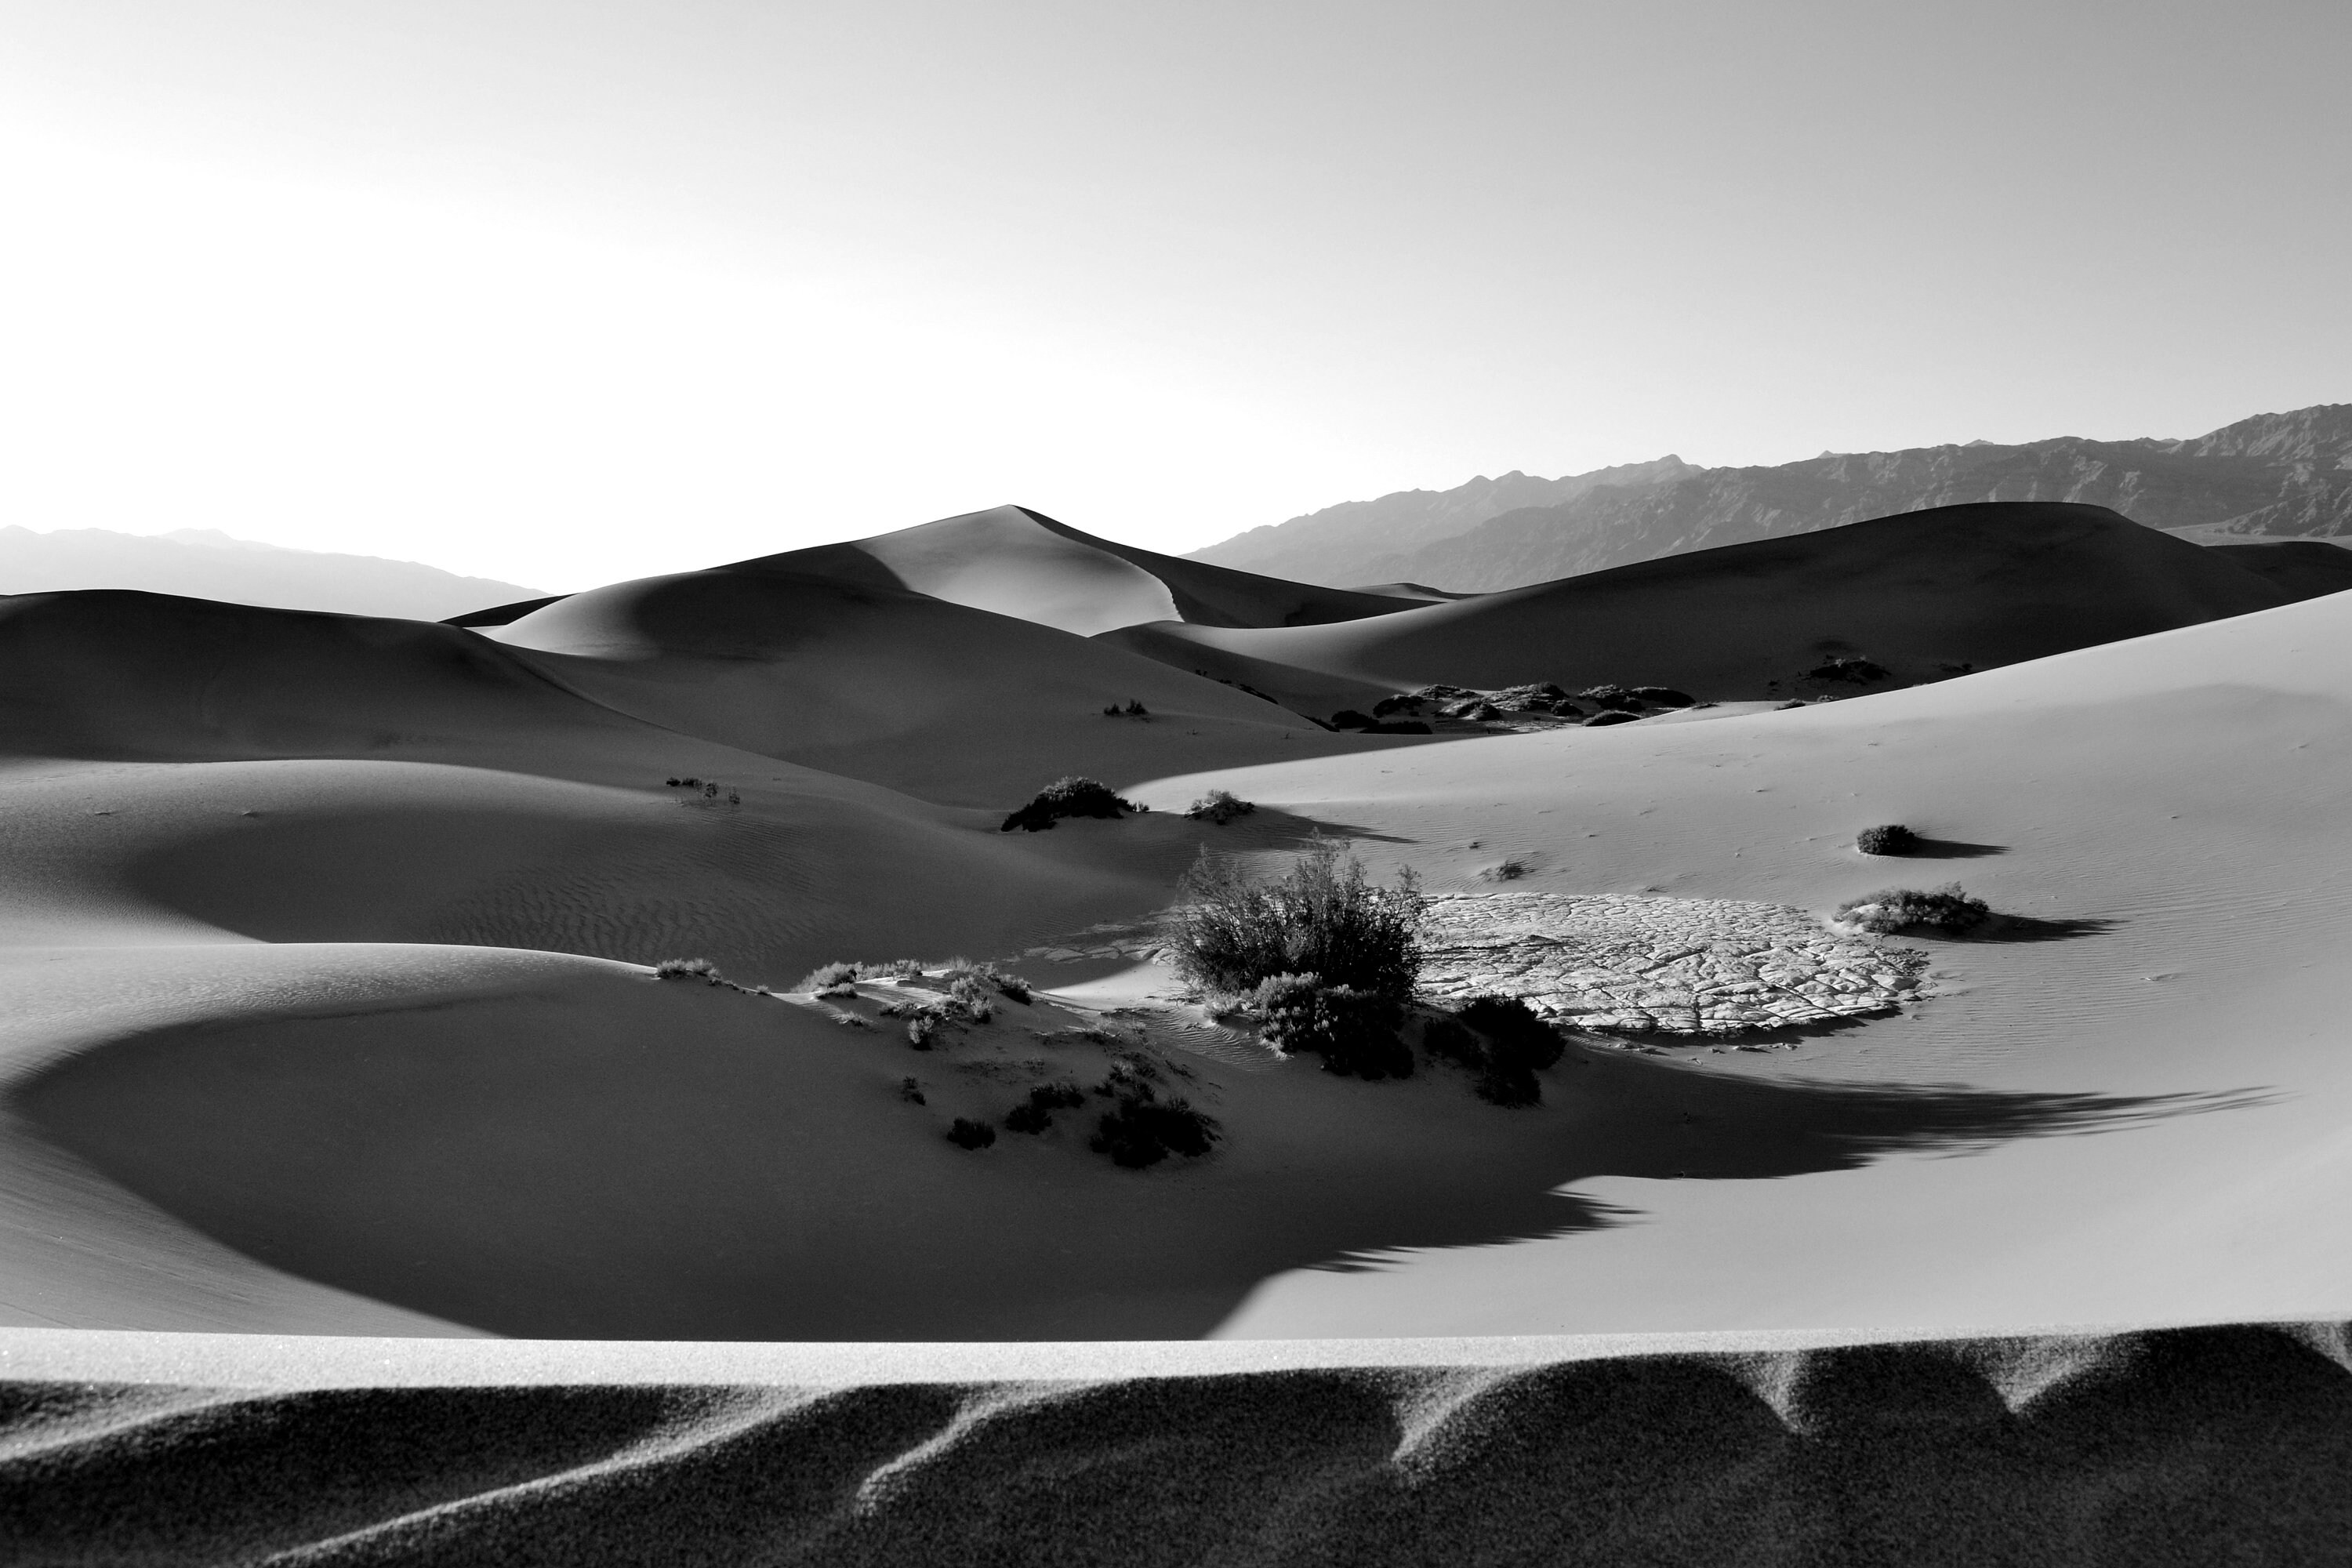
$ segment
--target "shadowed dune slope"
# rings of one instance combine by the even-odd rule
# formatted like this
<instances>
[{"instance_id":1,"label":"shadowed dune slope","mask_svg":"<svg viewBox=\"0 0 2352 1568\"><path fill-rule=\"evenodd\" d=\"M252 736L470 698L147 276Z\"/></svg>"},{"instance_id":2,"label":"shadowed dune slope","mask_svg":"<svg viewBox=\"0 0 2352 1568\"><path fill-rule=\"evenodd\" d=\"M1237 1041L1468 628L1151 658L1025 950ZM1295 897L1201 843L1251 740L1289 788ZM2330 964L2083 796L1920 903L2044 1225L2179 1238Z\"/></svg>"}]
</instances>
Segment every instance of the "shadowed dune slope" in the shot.
<instances>
[{"instance_id":1,"label":"shadowed dune slope","mask_svg":"<svg viewBox=\"0 0 2352 1568\"><path fill-rule=\"evenodd\" d=\"M1782 693L1830 656L1867 657L1904 683L1941 679L1961 666L1987 668L2277 605L2305 596L2221 556L2131 522L2103 508L2059 503L1990 503L1948 507L1651 561L1370 621L1314 627L1232 630L1165 623L1105 633L1106 639L1178 665L1247 680L1305 711L1325 714L1374 689L1399 690L1435 682L1487 688L1549 679L1573 689L1599 682L1671 685L1707 700L1759 699ZM1248 658L1253 677L1225 668Z\"/></svg>"},{"instance_id":2,"label":"shadowed dune slope","mask_svg":"<svg viewBox=\"0 0 2352 1568\"><path fill-rule=\"evenodd\" d=\"M569 692L508 651L466 630L441 625L246 606L140 592L102 590L0 598L0 740L15 753L184 762L229 758L395 755L478 745L482 738L567 733L591 743L609 743L645 726Z\"/></svg>"},{"instance_id":3,"label":"shadowed dune slope","mask_svg":"<svg viewBox=\"0 0 2352 1568\"><path fill-rule=\"evenodd\" d=\"M960 805L1013 807L1055 777L1071 772L1118 782L1191 766L1216 766L1380 743L1325 733L1278 705L1122 649L1045 626L839 573L745 567L640 580L575 595L488 632L555 681L625 714L742 749ZM1104 707L1142 702L1149 718L1106 717Z\"/></svg>"},{"instance_id":4,"label":"shadowed dune slope","mask_svg":"<svg viewBox=\"0 0 2352 1568\"><path fill-rule=\"evenodd\" d=\"M59 1376L83 1361L35 1336L18 1352L0 1422L0 1536L26 1562L610 1563L1300 1564L1550 1563L2175 1565L2334 1561L2352 1526L2352 1382L2341 1325L2312 1323L1789 1347L1766 1337L1653 1350L1528 1341L1495 1358L1437 1342L1355 1363L1319 1345L1288 1347L1304 1364L1223 1368L1139 1346L1157 1375L1066 1371L1050 1352L1004 1369L843 1370L783 1346L730 1378L686 1345L643 1367L627 1346L467 1345L454 1369L403 1375L417 1356L388 1341L267 1342L271 1371L236 1377L240 1354L184 1335L124 1362L157 1364L147 1379Z\"/></svg>"},{"instance_id":5,"label":"shadowed dune slope","mask_svg":"<svg viewBox=\"0 0 2352 1568\"><path fill-rule=\"evenodd\" d=\"M941 599L1088 636L1120 626L1167 619L1230 628L1314 625L1391 614L1405 606L1387 594L1316 586L1174 557L1097 538L1025 508L1007 505L858 541L740 563L722 571L837 573L851 569L852 556L885 569L887 581Z\"/></svg>"},{"instance_id":6,"label":"shadowed dune slope","mask_svg":"<svg viewBox=\"0 0 2352 1568\"><path fill-rule=\"evenodd\" d=\"M2296 600L2352 589L2352 549L2337 543L2306 540L2215 544L2205 544L2205 548L2276 585Z\"/></svg>"}]
</instances>

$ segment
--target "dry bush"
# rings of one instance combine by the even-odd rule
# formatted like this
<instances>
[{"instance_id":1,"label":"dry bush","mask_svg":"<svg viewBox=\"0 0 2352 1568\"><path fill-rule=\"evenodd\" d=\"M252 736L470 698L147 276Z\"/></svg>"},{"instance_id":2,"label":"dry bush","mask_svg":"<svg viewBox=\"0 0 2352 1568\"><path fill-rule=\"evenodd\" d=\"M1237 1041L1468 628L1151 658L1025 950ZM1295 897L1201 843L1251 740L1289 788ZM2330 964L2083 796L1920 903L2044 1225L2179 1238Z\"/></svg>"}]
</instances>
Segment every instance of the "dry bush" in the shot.
<instances>
[{"instance_id":1,"label":"dry bush","mask_svg":"<svg viewBox=\"0 0 2352 1568\"><path fill-rule=\"evenodd\" d=\"M710 961L702 958L678 959L662 960L655 968L656 977L664 980L687 980L698 979L714 985L724 983L716 967Z\"/></svg>"},{"instance_id":2,"label":"dry bush","mask_svg":"<svg viewBox=\"0 0 2352 1568\"><path fill-rule=\"evenodd\" d=\"M1241 799L1227 790L1213 789L1204 796L1194 801L1184 815L1189 818L1206 821L1215 826L1223 826L1244 816L1254 813L1256 808L1254 803Z\"/></svg>"},{"instance_id":3,"label":"dry bush","mask_svg":"<svg viewBox=\"0 0 2352 1568\"><path fill-rule=\"evenodd\" d=\"M1984 901L1967 895L1957 882L1933 890L1884 889L1850 900L1839 908L1834 918L1840 922L1881 934L1914 929L1958 931L1972 929L1989 918L1990 909Z\"/></svg>"},{"instance_id":4,"label":"dry bush","mask_svg":"<svg viewBox=\"0 0 2352 1568\"><path fill-rule=\"evenodd\" d=\"M1399 1036L1402 1012L1396 998L1350 987L1326 985L1317 974L1279 974L1262 983L1254 998L1264 1019L1264 1038L1287 1054L1319 1056L1325 1070L1339 1076L1357 1076L1369 1081L1412 1076L1412 1054Z\"/></svg>"},{"instance_id":5,"label":"dry bush","mask_svg":"<svg viewBox=\"0 0 2352 1568\"><path fill-rule=\"evenodd\" d=\"M1057 820L1067 817L1117 819L1125 812L1139 811L1143 808L1121 797L1097 780L1071 775L1053 783L1005 818L999 831L1009 832L1017 829L1034 832L1051 829Z\"/></svg>"},{"instance_id":6,"label":"dry bush","mask_svg":"<svg viewBox=\"0 0 2352 1568\"><path fill-rule=\"evenodd\" d=\"M1918 836L1906 826L1895 824L1872 826L1862 830L1855 840L1856 847L1863 853L1884 856L1892 856L1906 854L1916 848L1920 841Z\"/></svg>"},{"instance_id":7,"label":"dry bush","mask_svg":"<svg viewBox=\"0 0 2352 1568\"><path fill-rule=\"evenodd\" d=\"M1278 974L1315 974L1322 984L1399 1000L1410 995L1422 963L1420 932L1427 906L1411 870L1402 871L1393 889L1369 884L1359 859L1341 857L1337 846L1318 838L1276 880L1253 886L1234 861L1203 853L1181 884L1178 905L1163 919L1160 933L1163 949L1181 975L1209 993L1242 996Z\"/></svg>"}]
</instances>

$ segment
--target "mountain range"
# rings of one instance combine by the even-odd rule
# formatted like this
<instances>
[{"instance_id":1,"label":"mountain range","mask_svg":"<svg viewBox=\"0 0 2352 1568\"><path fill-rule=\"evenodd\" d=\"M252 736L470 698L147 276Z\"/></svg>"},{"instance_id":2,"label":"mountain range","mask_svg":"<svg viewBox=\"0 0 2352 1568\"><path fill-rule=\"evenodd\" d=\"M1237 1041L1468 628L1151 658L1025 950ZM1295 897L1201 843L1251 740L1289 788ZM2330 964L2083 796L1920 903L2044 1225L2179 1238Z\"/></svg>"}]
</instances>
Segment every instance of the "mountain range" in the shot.
<instances>
[{"instance_id":1,"label":"mountain range","mask_svg":"<svg viewBox=\"0 0 2352 1568\"><path fill-rule=\"evenodd\" d=\"M1832 453L1781 466L1700 468L1674 457L1549 480L1515 472L1440 491L1412 490L1333 507L1242 534L1192 553L1190 559L1329 585L1412 582L1459 592L1496 591L1702 549L1814 531L1933 507L1988 501L2061 501L2105 506L2145 526L2187 533L2201 542L2290 537L2352 541L2352 403L2256 416L2194 438L2097 441L2068 437L2012 446L1978 442L1873 453Z\"/></svg>"}]
</instances>

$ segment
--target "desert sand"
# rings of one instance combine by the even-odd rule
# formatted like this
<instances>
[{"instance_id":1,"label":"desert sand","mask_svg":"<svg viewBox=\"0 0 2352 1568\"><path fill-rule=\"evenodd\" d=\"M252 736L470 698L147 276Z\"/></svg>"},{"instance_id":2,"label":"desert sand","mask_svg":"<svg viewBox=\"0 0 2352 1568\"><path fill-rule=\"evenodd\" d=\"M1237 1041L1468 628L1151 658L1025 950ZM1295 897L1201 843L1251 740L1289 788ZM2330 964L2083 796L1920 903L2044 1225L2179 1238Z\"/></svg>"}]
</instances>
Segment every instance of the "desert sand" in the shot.
<instances>
[{"instance_id":1,"label":"desert sand","mask_svg":"<svg viewBox=\"0 0 2352 1568\"><path fill-rule=\"evenodd\" d=\"M2352 920L2352 602L2312 566L2263 571L2088 508L1977 506L1712 552L1455 603L1306 588L1121 549L1010 507L859 542L595 589L468 628L91 591L0 600L0 1359L14 1399L0 1462L26 1560L170 1561L303 1551L302 1561L579 1560L550 1509L614 1560L908 1561L910 1553L1032 1560L1077 1519L1137 1561L1202 1561L1205 1538L1153 1536L1218 1498L1216 1561L1379 1561L1470 1530L1557 1560L1814 1561L1903 1533L1969 1562L2094 1543L2116 1561L2208 1561L2216 1540L2305 1542L2340 1529L2352 1286L2352 1088L2338 990ZM1335 1077L1184 995L1149 925L1204 844L1270 874L1317 832L1462 909L1560 910L1649 933L1641 967L1702 914L1838 970L1822 917L1873 889L1960 881L2000 917L1968 936L1895 936L1864 1005L1677 1031L1587 1007L1534 1107L1499 1109L1433 1059L1402 1082ZM1468 738L1330 733L1328 707L1417 685L1669 681L1718 705L1609 727ZM955 1117L999 1122L1030 1088L1145 1070L1217 1121L1213 1152L1126 1171L1087 1147L1092 1108L969 1151L942 1136ZM904 1022L959 955L1015 968L1035 990L917 1050ZM1462 942L1443 986L1563 997L1598 973ZM1001 832L1004 814L1063 773L1092 774L1148 812ZM1843 652L1889 672L1839 700L1783 708L1769 686ZM814 996L801 977L828 961L909 959L929 971ZM373 1434L364 1485L300 1469L324 1429ZM1908 857L1864 857L1854 832L1894 821L1925 836ZM1228 827L1182 815L1212 788L1257 804ZM241 1500L197 1521L169 1487ZM652 966L708 958L727 984Z\"/></svg>"}]
</instances>

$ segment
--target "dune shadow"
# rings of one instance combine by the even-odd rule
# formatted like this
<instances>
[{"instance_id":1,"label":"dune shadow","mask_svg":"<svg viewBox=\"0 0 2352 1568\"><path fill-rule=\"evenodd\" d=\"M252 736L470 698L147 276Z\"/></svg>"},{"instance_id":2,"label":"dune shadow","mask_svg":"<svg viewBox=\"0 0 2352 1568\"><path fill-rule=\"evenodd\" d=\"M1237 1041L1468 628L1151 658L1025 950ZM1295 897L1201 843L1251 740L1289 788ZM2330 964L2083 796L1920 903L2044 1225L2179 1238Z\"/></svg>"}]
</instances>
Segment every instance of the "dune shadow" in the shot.
<instances>
[{"instance_id":1,"label":"dune shadow","mask_svg":"<svg viewBox=\"0 0 2352 1568\"><path fill-rule=\"evenodd\" d=\"M415 1011L167 1027L70 1058L10 1092L8 1108L46 1139L218 1242L301 1277L499 1334L529 1338L828 1340L1181 1339L1213 1332L1265 1280L1296 1269L1380 1269L1412 1253L1552 1239L1646 1222L1640 1208L1577 1190L1600 1178L1748 1182L1856 1169L1900 1153L1963 1156L2023 1139L2086 1136L2266 1103L2263 1089L2136 1095L1823 1081L1708 1070L1692 1060L1575 1047L1540 1076L1541 1104L1509 1110L1480 1101L1466 1068L1432 1061L1405 1079L1370 1083L1311 1070L1247 1071L1191 1055L1183 1090L1223 1125L1221 1148L1208 1160L1125 1171L1088 1147L1099 1106L1050 1132L969 1153L943 1137L950 1113L999 1114L1028 1077L1103 1072L1104 1046L1023 1040L1010 1079L966 1046L917 1057L895 1037L813 1026L775 1048L783 1016L700 989L593 995L544 1030L545 1004L528 996L429 1015ZM644 1049L649 1027L690 1008L695 1050ZM931 1102L909 1104L899 1089L917 1072Z\"/></svg>"},{"instance_id":2,"label":"dune shadow","mask_svg":"<svg viewBox=\"0 0 2352 1568\"><path fill-rule=\"evenodd\" d=\"M2009 846L1920 837L1900 858L1915 859L1946 859L1972 858L2003 855L2010 852Z\"/></svg>"}]
</instances>

